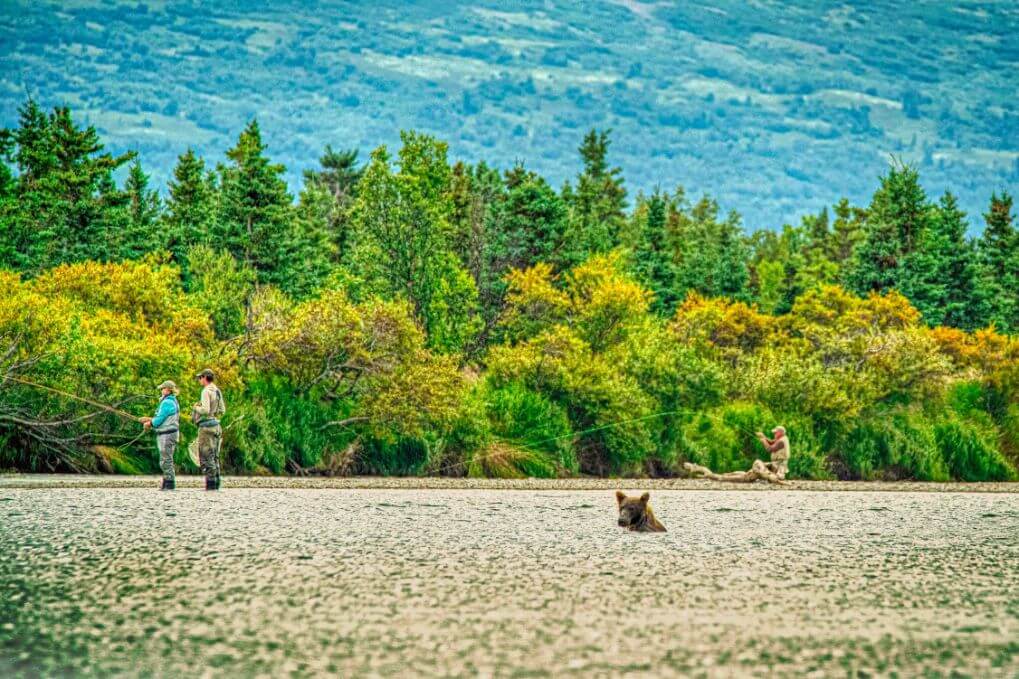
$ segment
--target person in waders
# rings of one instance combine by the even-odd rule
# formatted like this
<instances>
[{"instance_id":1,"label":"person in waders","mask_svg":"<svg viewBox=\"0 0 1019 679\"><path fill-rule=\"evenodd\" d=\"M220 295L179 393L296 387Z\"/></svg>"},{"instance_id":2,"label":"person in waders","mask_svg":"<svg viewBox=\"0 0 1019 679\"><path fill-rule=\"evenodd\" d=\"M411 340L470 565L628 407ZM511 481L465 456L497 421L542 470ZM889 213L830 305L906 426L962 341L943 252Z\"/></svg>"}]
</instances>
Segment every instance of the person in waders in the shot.
<instances>
[{"instance_id":1,"label":"person in waders","mask_svg":"<svg viewBox=\"0 0 1019 679\"><path fill-rule=\"evenodd\" d=\"M192 420L198 427L198 446L200 467L206 478L206 490L218 490L220 486L220 470L219 455L222 439L222 429L219 418L225 413L225 406L221 392L214 382L214 372L206 367L196 376L202 387L200 400L192 408Z\"/></svg>"},{"instance_id":2,"label":"person in waders","mask_svg":"<svg viewBox=\"0 0 1019 679\"><path fill-rule=\"evenodd\" d=\"M174 453L179 439L179 418L180 408L177 399L178 389L173 381L168 380L159 385L161 399L154 416L140 418L144 428L152 428L156 435L156 441L160 459L160 466L163 476L161 490L173 490L175 486Z\"/></svg>"}]
</instances>

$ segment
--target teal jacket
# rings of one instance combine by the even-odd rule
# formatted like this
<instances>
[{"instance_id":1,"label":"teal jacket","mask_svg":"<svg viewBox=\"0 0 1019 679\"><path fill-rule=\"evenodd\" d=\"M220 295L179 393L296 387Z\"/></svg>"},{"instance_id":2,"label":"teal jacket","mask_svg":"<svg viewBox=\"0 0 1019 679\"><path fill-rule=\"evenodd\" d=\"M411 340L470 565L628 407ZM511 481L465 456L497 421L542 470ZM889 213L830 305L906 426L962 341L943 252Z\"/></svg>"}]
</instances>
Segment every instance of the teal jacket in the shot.
<instances>
[{"instance_id":1,"label":"teal jacket","mask_svg":"<svg viewBox=\"0 0 1019 679\"><path fill-rule=\"evenodd\" d=\"M176 398L174 394L170 394L161 399L155 415L151 424L154 431L158 434L167 434L175 432L179 430L179 415L180 409Z\"/></svg>"}]
</instances>

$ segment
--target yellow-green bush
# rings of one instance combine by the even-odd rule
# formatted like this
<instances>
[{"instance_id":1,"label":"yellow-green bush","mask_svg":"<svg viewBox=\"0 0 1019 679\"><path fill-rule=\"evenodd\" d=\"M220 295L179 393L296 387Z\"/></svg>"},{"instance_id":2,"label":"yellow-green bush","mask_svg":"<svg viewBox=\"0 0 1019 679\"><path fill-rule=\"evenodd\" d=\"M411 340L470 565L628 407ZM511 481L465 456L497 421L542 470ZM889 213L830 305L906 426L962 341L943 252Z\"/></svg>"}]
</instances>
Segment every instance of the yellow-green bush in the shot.
<instances>
[{"instance_id":1,"label":"yellow-green bush","mask_svg":"<svg viewBox=\"0 0 1019 679\"><path fill-rule=\"evenodd\" d=\"M91 262L59 266L29 280L0 271L0 368L16 377L122 408L137 416L151 414L157 401L156 385L167 378L179 382L184 411L199 395L192 374L202 366L214 367L228 403L223 463L231 472L280 473L295 470L347 473L542 476L557 474L675 474L687 459L721 472L747 469L754 459L768 456L752 434L782 423L792 439L791 478L1010 479L1019 454L1019 343L990 330L971 333L923 326L915 309L898 293L858 298L835 286L813 288L799 296L788 315L770 316L742 303L690 295L669 320L649 311L650 295L624 272L619 254L601 255L557 276L544 264L509 274L505 308L491 331L501 339L467 361L465 355L436 353L411 305L399 299L381 299L340 275L316 297L297 302L268 286L247 297L246 275L226 254L195 251L210 267L204 283L198 266L192 291L182 289L179 269L160 257L106 264ZM156 453L150 436L118 450L139 432L137 423L107 413L87 417L94 407L8 379L0 387L0 468L155 471ZM218 286L216 271L231 273L230 286ZM97 461L95 445L119 452ZM38 419L34 428L23 424L25 415ZM194 436L185 423L183 444Z\"/></svg>"}]
</instances>

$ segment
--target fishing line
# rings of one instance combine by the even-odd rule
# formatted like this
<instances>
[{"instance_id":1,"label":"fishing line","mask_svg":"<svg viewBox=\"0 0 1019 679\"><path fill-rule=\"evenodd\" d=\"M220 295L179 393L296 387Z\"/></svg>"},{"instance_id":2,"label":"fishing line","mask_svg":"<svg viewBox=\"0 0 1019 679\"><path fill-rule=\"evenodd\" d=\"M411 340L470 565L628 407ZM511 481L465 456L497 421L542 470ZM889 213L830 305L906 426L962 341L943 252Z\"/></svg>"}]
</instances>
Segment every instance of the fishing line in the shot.
<instances>
[{"instance_id":1,"label":"fishing line","mask_svg":"<svg viewBox=\"0 0 1019 679\"><path fill-rule=\"evenodd\" d=\"M687 413L711 418L722 424L747 434L757 434L742 427L726 422L720 416L710 413L686 408L660 412L645 416L627 419L555 437L527 442L518 442L511 439L499 439L500 441L531 452L544 452L538 450L534 450L533 446L569 438L581 437L590 433L609 429L627 424L659 418L677 414ZM440 474L455 468L501 455L502 451L474 457L470 459L457 462L439 468L435 471ZM692 442L686 441L687 445L701 452Z\"/></svg>"}]
</instances>

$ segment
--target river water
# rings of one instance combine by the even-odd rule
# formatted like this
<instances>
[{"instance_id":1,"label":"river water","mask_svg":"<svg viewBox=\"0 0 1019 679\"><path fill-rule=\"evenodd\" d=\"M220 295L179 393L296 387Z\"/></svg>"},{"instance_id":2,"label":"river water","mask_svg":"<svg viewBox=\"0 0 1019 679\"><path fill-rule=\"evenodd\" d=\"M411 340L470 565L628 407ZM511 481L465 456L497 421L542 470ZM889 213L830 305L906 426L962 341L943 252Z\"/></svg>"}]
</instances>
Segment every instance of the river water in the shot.
<instances>
[{"instance_id":1,"label":"river water","mask_svg":"<svg viewBox=\"0 0 1019 679\"><path fill-rule=\"evenodd\" d=\"M345 676L608 676L845 674L860 671L878 675L957 672L979 676L1015 676L1019 671L1019 493L652 491L652 505L669 533L631 534L615 526L615 499L609 491L228 488L216 494L189 488L166 494L149 488L0 488L0 676L299 676L328 673Z\"/></svg>"}]
</instances>

